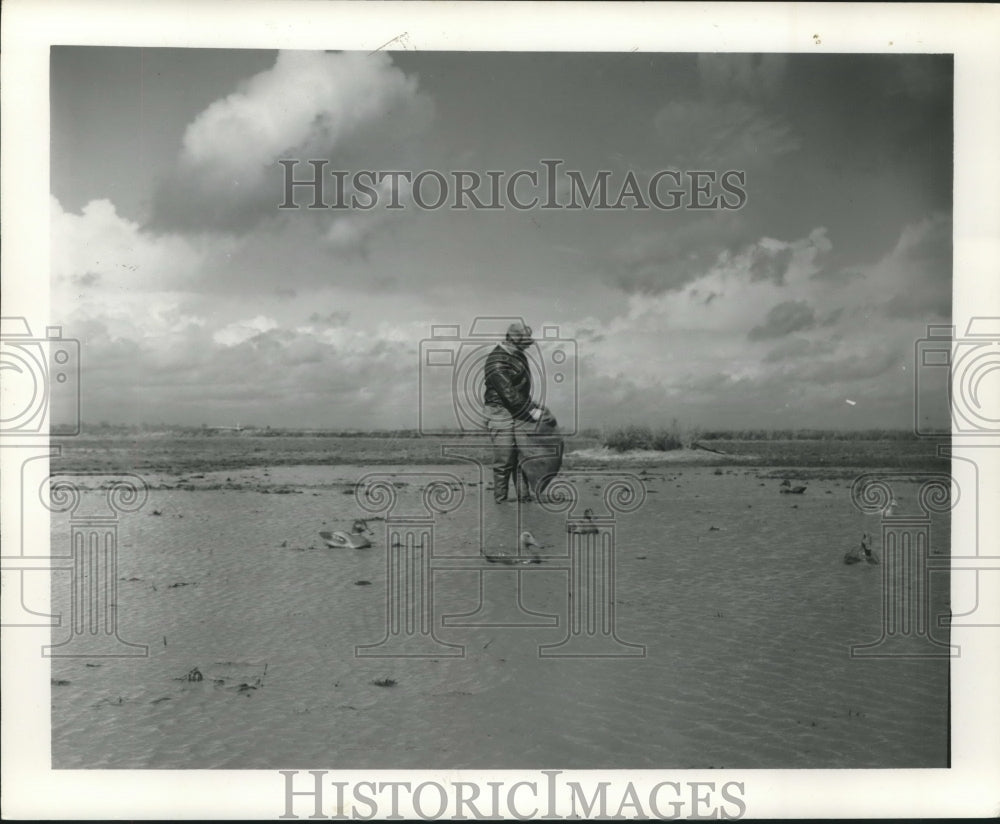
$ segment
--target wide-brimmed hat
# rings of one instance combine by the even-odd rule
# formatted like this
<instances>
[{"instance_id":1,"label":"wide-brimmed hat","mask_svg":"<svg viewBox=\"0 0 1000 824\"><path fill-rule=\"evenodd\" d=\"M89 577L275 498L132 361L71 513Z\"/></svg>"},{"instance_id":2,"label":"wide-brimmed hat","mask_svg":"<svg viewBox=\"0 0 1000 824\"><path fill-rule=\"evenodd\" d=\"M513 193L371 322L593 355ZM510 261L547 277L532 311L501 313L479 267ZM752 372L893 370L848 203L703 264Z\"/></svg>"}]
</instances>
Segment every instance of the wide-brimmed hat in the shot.
<instances>
[{"instance_id":1,"label":"wide-brimmed hat","mask_svg":"<svg viewBox=\"0 0 1000 824\"><path fill-rule=\"evenodd\" d=\"M522 345L528 345L534 342L532 335L532 329L521 321L515 321L508 327L506 335L509 340Z\"/></svg>"}]
</instances>

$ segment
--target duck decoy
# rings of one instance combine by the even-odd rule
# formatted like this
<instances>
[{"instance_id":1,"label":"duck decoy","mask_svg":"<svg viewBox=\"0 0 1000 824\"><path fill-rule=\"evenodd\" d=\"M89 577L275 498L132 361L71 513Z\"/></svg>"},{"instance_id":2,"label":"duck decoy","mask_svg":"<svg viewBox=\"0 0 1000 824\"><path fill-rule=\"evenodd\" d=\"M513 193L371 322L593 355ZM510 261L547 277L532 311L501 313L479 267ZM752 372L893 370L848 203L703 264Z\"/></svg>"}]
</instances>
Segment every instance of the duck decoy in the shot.
<instances>
[{"instance_id":1,"label":"duck decoy","mask_svg":"<svg viewBox=\"0 0 1000 824\"><path fill-rule=\"evenodd\" d=\"M803 486L792 486L789 480L786 479L781 483L779 491L783 494L803 494L806 490L807 487Z\"/></svg>"},{"instance_id":2,"label":"duck decoy","mask_svg":"<svg viewBox=\"0 0 1000 824\"><path fill-rule=\"evenodd\" d=\"M849 565L864 562L874 565L880 564L878 556L874 554L870 547L871 541L871 535L866 532L863 535L859 546L847 551L844 556L844 563Z\"/></svg>"},{"instance_id":3,"label":"duck decoy","mask_svg":"<svg viewBox=\"0 0 1000 824\"><path fill-rule=\"evenodd\" d=\"M880 564L880 559L872 550L870 546L871 540L871 536L866 534L867 541L863 541L862 547L864 555L864 560L871 565L876 565Z\"/></svg>"},{"instance_id":4,"label":"duck decoy","mask_svg":"<svg viewBox=\"0 0 1000 824\"><path fill-rule=\"evenodd\" d=\"M486 560L492 563L502 563L510 565L517 564L542 563L537 551L542 547L529 531L523 531L519 537L519 554L496 553L492 554L484 553ZM529 547L531 554L529 558Z\"/></svg>"},{"instance_id":5,"label":"duck decoy","mask_svg":"<svg viewBox=\"0 0 1000 824\"><path fill-rule=\"evenodd\" d=\"M593 522L593 514L592 510L588 508L584 512L583 522L573 522L567 525L567 532L575 534L597 534L599 530Z\"/></svg>"},{"instance_id":6,"label":"duck decoy","mask_svg":"<svg viewBox=\"0 0 1000 824\"><path fill-rule=\"evenodd\" d=\"M370 547L371 543L368 536L374 535L364 520L358 519L354 523L350 532L338 531L331 532L322 530L319 534L329 548L341 548L362 549Z\"/></svg>"},{"instance_id":7,"label":"duck decoy","mask_svg":"<svg viewBox=\"0 0 1000 824\"><path fill-rule=\"evenodd\" d=\"M529 531L523 531L520 536L519 545L522 563L540 563L540 559L537 550L541 549L541 546ZM530 547L531 557L525 557L529 551Z\"/></svg>"}]
</instances>

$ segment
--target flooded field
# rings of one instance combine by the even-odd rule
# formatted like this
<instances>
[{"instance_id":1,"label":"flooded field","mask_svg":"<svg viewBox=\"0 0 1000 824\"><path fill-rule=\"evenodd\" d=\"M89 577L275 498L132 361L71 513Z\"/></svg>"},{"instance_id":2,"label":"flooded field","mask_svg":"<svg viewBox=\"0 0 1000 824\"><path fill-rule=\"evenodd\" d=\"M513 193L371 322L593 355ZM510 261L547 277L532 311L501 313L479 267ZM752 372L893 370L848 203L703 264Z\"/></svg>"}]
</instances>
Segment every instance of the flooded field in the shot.
<instances>
[{"instance_id":1,"label":"flooded field","mask_svg":"<svg viewBox=\"0 0 1000 824\"><path fill-rule=\"evenodd\" d=\"M868 530L877 556L883 554L879 516L862 514L850 501L851 479L863 470L813 471L773 468L690 466L570 469L563 474L580 495L574 514L590 506L613 547L613 578L602 566L597 600L580 606L588 591L570 576L595 573L584 565L571 569L569 544L591 537L567 534L567 515L532 504L484 507L488 548L515 551L520 530L528 529L542 547L539 564L487 564L479 559L482 479L472 464L444 465L261 466L204 471L141 473L151 488L146 506L118 522L117 625L122 640L148 646L147 657L52 659L52 754L55 768L278 768L305 764L333 768L818 768L941 767L948 765L948 658L852 658L850 646L876 643L883 633L883 565L844 565L843 557ZM445 474L454 494L451 511L433 514L433 561L401 580L394 562L423 557L391 546L387 522L360 508L354 485L370 472L383 473L397 500L396 517L422 514L426 483ZM600 521L608 473L632 473L643 490L634 510ZM367 515L374 535L370 549L327 549L318 531L348 529L355 518ZM387 624L399 598L415 598L426 583L428 627ZM102 475L75 476L84 489L78 514L106 512ZM358 657L358 645L377 655L413 648L376 646L410 631L427 657ZM603 637L602 657L561 656L574 634ZM928 598L932 617L948 610L948 575L932 574ZM948 555L950 520L942 514L932 520L931 552ZM70 614L69 572L53 574L53 609ZM52 551L70 544L70 518L55 514L52 521ZM917 512L916 484L902 484L897 492L898 512ZM802 494L780 494L784 479L807 488ZM71 633L65 624L52 635L57 644ZM934 622L934 638L948 641ZM425 528L411 516L410 531Z\"/></svg>"}]
</instances>

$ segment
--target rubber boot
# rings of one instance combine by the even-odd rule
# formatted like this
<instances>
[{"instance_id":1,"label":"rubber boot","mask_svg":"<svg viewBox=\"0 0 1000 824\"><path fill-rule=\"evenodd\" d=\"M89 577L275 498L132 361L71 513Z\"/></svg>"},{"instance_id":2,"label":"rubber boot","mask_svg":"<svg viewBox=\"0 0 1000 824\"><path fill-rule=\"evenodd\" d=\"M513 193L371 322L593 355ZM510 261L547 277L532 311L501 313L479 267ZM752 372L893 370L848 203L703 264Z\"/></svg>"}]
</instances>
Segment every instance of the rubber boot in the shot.
<instances>
[{"instance_id":1,"label":"rubber boot","mask_svg":"<svg viewBox=\"0 0 1000 824\"><path fill-rule=\"evenodd\" d=\"M501 503L506 502L510 476L510 471L506 469L493 468L493 489L494 499L496 503Z\"/></svg>"}]
</instances>

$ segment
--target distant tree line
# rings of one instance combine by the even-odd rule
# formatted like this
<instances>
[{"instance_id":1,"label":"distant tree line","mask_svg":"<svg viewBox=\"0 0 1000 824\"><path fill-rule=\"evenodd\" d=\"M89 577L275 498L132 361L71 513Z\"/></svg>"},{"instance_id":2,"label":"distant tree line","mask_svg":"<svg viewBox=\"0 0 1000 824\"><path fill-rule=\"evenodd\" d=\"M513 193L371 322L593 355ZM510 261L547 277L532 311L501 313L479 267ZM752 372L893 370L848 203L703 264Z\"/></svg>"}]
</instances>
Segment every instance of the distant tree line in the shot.
<instances>
[{"instance_id":1,"label":"distant tree line","mask_svg":"<svg viewBox=\"0 0 1000 824\"><path fill-rule=\"evenodd\" d=\"M629 425L599 429L593 427L581 430L572 440L590 440L616 451L643 450L668 451L691 447L699 442L719 441L913 441L922 438L910 430L878 428L851 430L811 429L724 429L702 430L696 428L684 429L675 420L670 426L654 427L643 425ZM239 430L213 427L206 424L195 426L145 422L133 424L110 423L103 421L99 423L83 423L81 434L113 437L164 434L180 437L249 437L413 439L424 437L417 429L371 430L347 429L297 429L293 428L244 426ZM50 432L54 436L68 436L76 433L72 430L53 425ZM448 438L462 437L464 433L457 431L441 435ZM948 437L948 431L933 433L939 437Z\"/></svg>"},{"instance_id":2,"label":"distant tree line","mask_svg":"<svg viewBox=\"0 0 1000 824\"><path fill-rule=\"evenodd\" d=\"M696 440L740 440L744 441L763 440L864 440L881 441L888 440L903 441L918 440L926 436L916 434L913 430L899 429L872 428L855 430L805 429L786 429L706 430L697 434ZM947 430L936 434L948 436Z\"/></svg>"}]
</instances>

